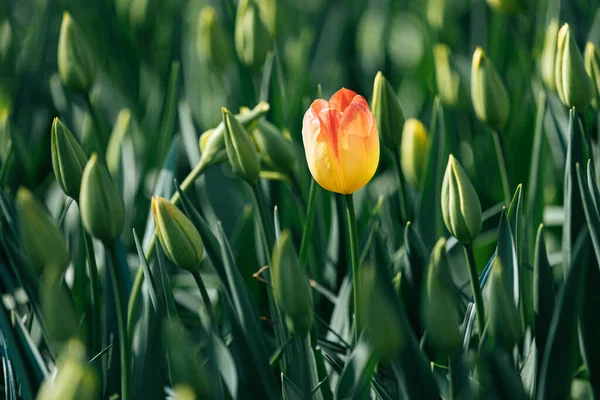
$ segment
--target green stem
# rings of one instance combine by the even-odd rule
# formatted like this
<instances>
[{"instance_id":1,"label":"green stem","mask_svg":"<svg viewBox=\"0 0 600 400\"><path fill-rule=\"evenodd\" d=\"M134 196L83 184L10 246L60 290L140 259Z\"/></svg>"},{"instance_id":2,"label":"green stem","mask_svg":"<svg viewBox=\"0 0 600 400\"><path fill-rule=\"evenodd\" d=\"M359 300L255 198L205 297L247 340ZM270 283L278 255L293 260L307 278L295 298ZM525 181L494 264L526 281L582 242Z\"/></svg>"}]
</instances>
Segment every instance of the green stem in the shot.
<instances>
[{"instance_id":1,"label":"green stem","mask_svg":"<svg viewBox=\"0 0 600 400\"><path fill-rule=\"evenodd\" d=\"M271 253L273 245L274 245L273 236L269 227L270 225L267 220L265 211L264 202L263 198L262 193L259 187L259 183L251 185L254 198L256 205L260 231L264 247L267 264L271 265Z\"/></svg>"},{"instance_id":2,"label":"green stem","mask_svg":"<svg viewBox=\"0 0 600 400\"><path fill-rule=\"evenodd\" d=\"M100 119L93 106L89 92L84 96L85 103L91 118L93 125L95 129L95 139L98 147L97 151L104 157L108 144L108 138L105 134L100 122Z\"/></svg>"},{"instance_id":3,"label":"green stem","mask_svg":"<svg viewBox=\"0 0 600 400\"><path fill-rule=\"evenodd\" d=\"M81 228L84 239L85 250L88 263L88 270L90 285L90 299L91 305L90 328L90 344L91 354L94 356L98 354L100 350L100 342L102 326L100 318L101 318L101 309L102 305L100 301L100 290L98 272L93 245L92 238L85 230L82 224Z\"/></svg>"},{"instance_id":4,"label":"green stem","mask_svg":"<svg viewBox=\"0 0 600 400\"><path fill-rule=\"evenodd\" d=\"M508 207L510 204L511 199L510 194L510 188L507 170L503 149L501 139L499 133L496 131L493 132L493 137L495 149L502 185L505 204Z\"/></svg>"},{"instance_id":5,"label":"green stem","mask_svg":"<svg viewBox=\"0 0 600 400\"><path fill-rule=\"evenodd\" d=\"M401 225L405 225L406 222L410 220L410 216L408 210L406 195L406 185L403 173L402 172L401 167L399 150L397 151L393 151L393 155L394 171L397 182L398 189L399 205L399 211L400 221Z\"/></svg>"},{"instance_id":6,"label":"green stem","mask_svg":"<svg viewBox=\"0 0 600 400\"><path fill-rule=\"evenodd\" d=\"M358 344L359 329L362 325L362 321L359 312L360 287L359 276L359 247L354 204L352 194L345 195L346 203L346 213L348 226L351 256L351 263L353 278L354 303L355 323L355 343Z\"/></svg>"},{"instance_id":7,"label":"green stem","mask_svg":"<svg viewBox=\"0 0 600 400\"><path fill-rule=\"evenodd\" d=\"M485 323L486 319L485 316L483 300L481 291L476 263L472 243L464 244L464 250L467 260L467 264L469 272L470 281L474 299L478 325L478 331L480 338L485 327Z\"/></svg>"},{"instance_id":8,"label":"green stem","mask_svg":"<svg viewBox=\"0 0 600 400\"><path fill-rule=\"evenodd\" d=\"M308 265L307 260L310 240L309 239L312 234L313 222L314 217L316 208L316 202L318 190L317 185L314 179L311 179L305 223L303 229L300 250L299 257L300 261L300 265L306 269Z\"/></svg>"},{"instance_id":9,"label":"green stem","mask_svg":"<svg viewBox=\"0 0 600 400\"><path fill-rule=\"evenodd\" d=\"M200 291L202 299L207 310L207 312L211 321L212 327L214 330L216 327L216 323L217 323L213 308L205 285L201 276L200 271L193 271L192 274Z\"/></svg>"},{"instance_id":10,"label":"green stem","mask_svg":"<svg viewBox=\"0 0 600 400\"><path fill-rule=\"evenodd\" d=\"M105 248L110 252L111 260L109 271L111 280L113 287L113 293L115 297L115 304L119 337L120 347L121 375L121 399L125 400L129 400L130 390L129 384L130 380L130 363L131 355L127 330L126 320L127 320L126 302L124 286L122 275L118 269L120 264L119 258L117 254L115 243L105 243Z\"/></svg>"},{"instance_id":11,"label":"green stem","mask_svg":"<svg viewBox=\"0 0 600 400\"><path fill-rule=\"evenodd\" d=\"M137 308L140 298L142 285L144 280L143 268L139 267L134 281L128 306L128 318L127 325L129 334L133 334L134 329L133 328L135 312ZM197 178L204 172L207 167L208 166L201 161L188 175L180 185L180 189L185 193L190 189ZM146 251L146 257L148 260L153 257L155 251L156 237L154 234ZM179 204L180 198L179 193L176 191L169 201L175 205Z\"/></svg>"}]
</instances>

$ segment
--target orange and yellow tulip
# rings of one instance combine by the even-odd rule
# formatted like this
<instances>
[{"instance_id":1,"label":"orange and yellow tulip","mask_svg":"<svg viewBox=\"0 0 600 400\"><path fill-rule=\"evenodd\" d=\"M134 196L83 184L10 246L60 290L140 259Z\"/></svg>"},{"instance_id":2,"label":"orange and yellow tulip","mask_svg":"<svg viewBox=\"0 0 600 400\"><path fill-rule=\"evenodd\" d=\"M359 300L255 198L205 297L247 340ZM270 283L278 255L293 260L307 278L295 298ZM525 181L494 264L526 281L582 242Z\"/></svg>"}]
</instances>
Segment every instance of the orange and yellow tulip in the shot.
<instances>
[{"instance_id":1,"label":"orange and yellow tulip","mask_svg":"<svg viewBox=\"0 0 600 400\"><path fill-rule=\"evenodd\" d=\"M303 139L308 166L311 173L317 183L327 190L342 194L352 194L367 184L375 174L379 162L380 152L379 139L376 121L365 99L351 90L342 88L332 96L329 102L323 99L315 100L305 114L303 122Z\"/></svg>"}]
</instances>

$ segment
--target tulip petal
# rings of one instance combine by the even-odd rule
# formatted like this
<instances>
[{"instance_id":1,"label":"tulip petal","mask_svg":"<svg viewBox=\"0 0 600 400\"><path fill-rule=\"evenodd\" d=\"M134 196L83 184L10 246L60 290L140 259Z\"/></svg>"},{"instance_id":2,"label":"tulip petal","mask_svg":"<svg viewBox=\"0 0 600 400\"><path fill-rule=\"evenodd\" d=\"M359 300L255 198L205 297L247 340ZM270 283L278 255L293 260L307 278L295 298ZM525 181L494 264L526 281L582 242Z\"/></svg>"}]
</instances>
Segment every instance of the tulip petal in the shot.
<instances>
[{"instance_id":1,"label":"tulip petal","mask_svg":"<svg viewBox=\"0 0 600 400\"><path fill-rule=\"evenodd\" d=\"M357 93L351 90L344 88L342 88L335 93L329 100L329 107L338 111L344 112L346 108L350 105L355 97L357 96L361 97Z\"/></svg>"}]
</instances>

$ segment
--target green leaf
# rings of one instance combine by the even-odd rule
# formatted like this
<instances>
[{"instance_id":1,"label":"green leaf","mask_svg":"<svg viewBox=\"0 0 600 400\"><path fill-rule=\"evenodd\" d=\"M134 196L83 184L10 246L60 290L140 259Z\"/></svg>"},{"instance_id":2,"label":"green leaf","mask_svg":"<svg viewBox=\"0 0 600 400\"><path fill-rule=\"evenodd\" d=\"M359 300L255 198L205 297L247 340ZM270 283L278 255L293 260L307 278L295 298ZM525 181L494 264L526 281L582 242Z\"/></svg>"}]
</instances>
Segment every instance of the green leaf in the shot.
<instances>
[{"instance_id":1,"label":"green leaf","mask_svg":"<svg viewBox=\"0 0 600 400\"><path fill-rule=\"evenodd\" d=\"M366 399L370 389L370 384L375 372L378 361L378 357L368 343L361 337L358 344L349 357L348 361L344 367L337 385L335 393L335 399L339 400L346 399Z\"/></svg>"},{"instance_id":2,"label":"green leaf","mask_svg":"<svg viewBox=\"0 0 600 400\"><path fill-rule=\"evenodd\" d=\"M427 158L425 165L425 174L417 203L417 229L421 233L423 241L427 248L431 249L439 237L444 236L445 231L440 204L441 204L441 189L445 168L447 164L449 153L446 143L446 136L444 112L439 97L436 97L433 108L433 115L430 130L429 148Z\"/></svg>"},{"instance_id":3,"label":"green leaf","mask_svg":"<svg viewBox=\"0 0 600 400\"><path fill-rule=\"evenodd\" d=\"M198 135L194 126L191 108L188 101L184 100L181 100L178 105L179 126L180 126L182 136L185 150L189 161L190 168L194 168L200 161L200 150L198 144Z\"/></svg>"},{"instance_id":4,"label":"green leaf","mask_svg":"<svg viewBox=\"0 0 600 400\"><path fill-rule=\"evenodd\" d=\"M165 151L168 147L168 143L171 143L174 132L174 126L176 114L177 100L177 92L179 77L180 61L173 61L170 68L169 81L163 106L162 116L160 128L156 145L156 159L157 163L162 163L165 155Z\"/></svg>"},{"instance_id":5,"label":"green leaf","mask_svg":"<svg viewBox=\"0 0 600 400\"><path fill-rule=\"evenodd\" d=\"M238 398L238 375L236 365L229 349L223 342L221 338L217 334L213 333L212 336L212 348L217 367L223 381L229 393L233 399Z\"/></svg>"},{"instance_id":6,"label":"green leaf","mask_svg":"<svg viewBox=\"0 0 600 400\"><path fill-rule=\"evenodd\" d=\"M484 383L489 385L483 395L484 397L488 396L493 397L492 393L494 393L496 398L505 399L528 400L529 398L524 388L518 372L514 369L514 364L511 358L507 353L499 351L486 351L482 356L486 375L484 378Z\"/></svg>"},{"instance_id":7,"label":"green leaf","mask_svg":"<svg viewBox=\"0 0 600 400\"><path fill-rule=\"evenodd\" d=\"M162 300L164 300L157 294L161 292L159 291L155 280L149 267L141 245L135 229L133 229L133 234L135 245L137 250L140 263L144 272L145 280L148 284L148 290L151 301L155 311L159 316L163 315L164 311Z\"/></svg>"},{"instance_id":8,"label":"green leaf","mask_svg":"<svg viewBox=\"0 0 600 400\"><path fill-rule=\"evenodd\" d=\"M535 338L537 349L537 363L541 365L549 333L555 301L555 294L553 277L551 268L548 260L545 242L543 225L540 224L537 235L536 242L534 264L534 292Z\"/></svg>"},{"instance_id":9,"label":"green leaf","mask_svg":"<svg viewBox=\"0 0 600 400\"><path fill-rule=\"evenodd\" d=\"M260 88L260 100L269 102L271 108L268 114L267 118L279 128L282 129L286 126L286 113L287 105L285 93L285 88L280 59L276 51L268 53L263 68L262 82Z\"/></svg>"}]
</instances>

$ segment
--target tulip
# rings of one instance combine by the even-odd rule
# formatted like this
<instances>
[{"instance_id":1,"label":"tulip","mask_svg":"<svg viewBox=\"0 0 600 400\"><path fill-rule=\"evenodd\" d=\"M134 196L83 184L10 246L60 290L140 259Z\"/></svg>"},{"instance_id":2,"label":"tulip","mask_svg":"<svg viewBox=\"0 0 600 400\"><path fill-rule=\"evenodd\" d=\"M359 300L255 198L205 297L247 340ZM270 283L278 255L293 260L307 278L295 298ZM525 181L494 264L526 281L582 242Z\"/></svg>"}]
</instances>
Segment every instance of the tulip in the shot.
<instances>
[{"instance_id":1,"label":"tulip","mask_svg":"<svg viewBox=\"0 0 600 400\"><path fill-rule=\"evenodd\" d=\"M424 171L428 140L428 135L427 130L420 120L414 119L408 119L405 123L402 136L401 153L401 164L403 172L408 181L414 186L418 186Z\"/></svg>"},{"instance_id":2,"label":"tulip","mask_svg":"<svg viewBox=\"0 0 600 400\"><path fill-rule=\"evenodd\" d=\"M570 28L568 24L564 24L559 31L557 42L557 52L555 62L555 82L558 95L564 105L570 108L574 107L581 112L586 109L592 98L592 83L585 69L584 61L571 32Z\"/></svg>"},{"instance_id":3,"label":"tulip","mask_svg":"<svg viewBox=\"0 0 600 400\"><path fill-rule=\"evenodd\" d=\"M444 105L459 108L464 108L468 101L467 92L465 88L465 79L456 67L452 62L450 48L444 44L436 44L433 49L437 91Z\"/></svg>"},{"instance_id":4,"label":"tulip","mask_svg":"<svg viewBox=\"0 0 600 400\"><path fill-rule=\"evenodd\" d=\"M514 302L512 286L509 286L507 282L507 272L497 256L491 266L490 281L489 316L488 329L491 339L501 346L510 351L520 339L522 330L520 313Z\"/></svg>"},{"instance_id":5,"label":"tulip","mask_svg":"<svg viewBox=\"0 0 600 400\"><path fill-rule=\"evenodd\" d=\"M235 116L229 112L226 108L222 108L224 127L225 125L225 144L226 150L233 172L240 177L252 184L257 182L260 171L260 164L257 152L254 145L251 141L246 129L242 126Z\"/></svg>"},{"instance_id":6,"label":"tulip","mask_svg":"<svg viewBox=\"0 0 600 400\"><path fill-rule=\"evenodd\" d=\"M198 26L197 47L198 53L218 68L223 68L230 62L230 53L229 42L227 41L226 34L218 19L215 8L210 6L205 6L200 13Z\"/></svg>"},{"instance_id":7,"label":"tulip","mask_svg":"<svg viewBox=\"0 0 600 400\"><path fill-rule=\"evenodd\" d=\"M87 94L90 90L94 82L96 75L96 67L92 53L82 31L77 24L72 18L68 12L64 12L63 16L59 39L58 50L58 69L61 80L64 85L72 90Z\"/></svg>"},{"instance_id":8,"label":"tulip","mask_svg":"<svg viewBox=\"0 0 600 400\"><path fill-rule=\"evenodd\" d=\"M510 109L509 99L507 91L497 71L482 49L479 46L473 54L471 74L471 96L476 115L481 121L486 123L493 129L497 131L501 131L507 121Z\"/></svg>"},{"instance_id":9,"label":"tulip","mask_svg":"<svg viewBox=\"0 0 600 400\"><path fill-rule=\"evenodd\" d=\"M323 99L315 100L305 114L303 122L303 139L308 166L313 177L321 186L330 191L342 194L352 194L367 184L375 174L379 161L379 139L376 121L365 99L361 96L350 90L343 88L334 94L328 102Z\"/></svg>"},{"instance_id":10,"label":"tulip","mask_svg":"<svg viewBox=\"0 0 600 400\"><path fill-rule=\"evenodd\" d=\"M585 49L584 59L586 71L591 79L593 83L592 88L593 94L592 101L592 105L597 108L600 107L600 52L597 48L592 42L588 42Z\"/></svg>"},{"instance_id":11,"label":"tulip","mask_svg":"<svg viewBox=\"0 0 600 400\"><path fill-rule=\"evenodd\" d=\"M296 154L294 145L291 141L286 139L276 126L265 120L261 120L253 131L252 135L262 158L267 165L272 169L291 176L294 172L296 164Z\"/></svg>"},{"instance_id":12,"label":"tulip","mask_svg":"<svg viewBox=\"0 0 600 400\"><path fill-rule=\"evenodd\" d=\"M241 0L238 5L235 23L235 49L240 60L245 64L251 67L258 68L264 64L268 52L271 50L272 42L270 34L258 6L254 0Z\"/></svg>"},{"instance_id":13,"label":"tulip","mask_svg":"<svg viewBox=\"0 0 600 400\"><path fill-rule=\"evenodd\" d=\"M374 82L372 106L374 115L377 122L377 128L384 144L393 151L397 151L401 141L402 128L404 124L405 120L404 114L399 100L393 88L381 72L378 72Z\"/></svg>"},{"instance_id":14,"label":"tulip","mask_svg":"<svg viewBox=\"0 0 600 400\"><path fill-rule=\"evenodd\" d=\"M51 130L51 143L52 163L55 176L64 193L68 196L76 200L78 200L83 170L87 162L87 158L83 150L73 135L65 125L57 118L55 118Z\"/></svg>"},{"instance_id":15,"label":"tulip","mask_svg":"<svg viewBox=\"0 0 600 400\"><path fill-rule=\"evenodd\" d=\"M446 251L446 238L440 238L434 247L430 257L427 271L426 286L423 295L423 323L427 333L427 338L438 351L444 354L451 354L460 344L459 321L456 307L454 287L450 271L450 266Z\"/></svg>"},{"instance_id":16,"label":"tulip","mask_svg":"<svg viewBox=\"0 0 600 400\"><path fill-rule=\"evenodd\" d=\"M541 58L541 74L544 83L549 90L555 90L556 86L555 81L555 61L557 49L557 38L559 27L557 19L552 19L546 30Z\"/></svg>"},{"instance_id":17,"label":"tulip","mask_svg":"<svg viewBox=\"0 0 600 400\"><path fill-rule=\"evenodd\" d=\"M469 244L475 239L481 230L482 222L482 214L480 202L476 192L463 168L454 157L450 155L443 180L442 189L442 213L445 224L449 232L459 240L462 244Z\"/></svg>"},{"instance_id":18,"label":"tulip","mask_svg":"<svg viewBox=\"0 0 600 400\"><path fill-rule=\"evenodd\" d=\"M294 248L289 231L283 231L280 236L273 251L272 262L271 279L275 298L285 316L286 323L291 332L301 335L307 334L310 330L314 322L314 316L313 305L310 286L305 273L299 263L296 251Z\"/></svg>"},{"instance_id":19,"label":"tulip","mask_svg":"<svg viewBox=\"0 0 600 400\"><path fill-rule=\"evenodd\" d=\"M92 235L108 243L117 239L123 230L125 219L125 214L123 201L105 165L100 162L96 153L93 153L83 171L79 200L80 209L82 222L86 230Z\"/></svg>"},{"instance_id":20,"label":"tulip","mask_svg":"<svg viewBox=\"0 0 600 400\"><path fill-rule=\"evenodd\" d=\"M20 188L17 193L16 200L16 211L19 222L21 239L26 255L37 274L42 274L44 267L49 266L63 270L66 268L69 262L69 254L67 248L66 242L62 233L54 223L43 206L38 202L30 191L24 188Z\"/></svg>"},{"instance_id":21,"label":"tulip","mask_svg":"<svg viewBox=\"0 0 600 400\"><path fill-rule=\"evenodd\" d=\"M156 233L167 257L176 265L180 268L193 272L199 270L204 250L203 243L199 233L192 223L177 207L167 200L161 197L153 197L152 202L152 212L156 226Z\"/></svg>"}]
</instances>

